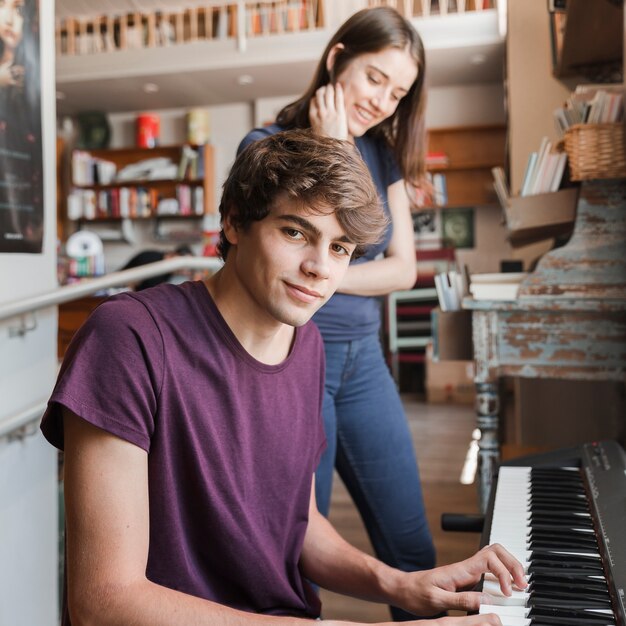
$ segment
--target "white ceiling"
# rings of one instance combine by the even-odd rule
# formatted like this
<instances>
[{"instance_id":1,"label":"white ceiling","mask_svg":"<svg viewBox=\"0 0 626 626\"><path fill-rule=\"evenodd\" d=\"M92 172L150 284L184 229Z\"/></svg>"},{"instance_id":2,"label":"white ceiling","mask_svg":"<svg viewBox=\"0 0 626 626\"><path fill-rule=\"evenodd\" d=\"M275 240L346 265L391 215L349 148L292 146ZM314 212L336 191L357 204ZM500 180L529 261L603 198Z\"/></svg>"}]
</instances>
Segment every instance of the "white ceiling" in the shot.
<instances>
[{"instance_id":1,"label":"white ceiling","mask_svg":"<svg viewBox=\"0 0 626 626\"><path fill-rule=\"evenodd\" d=\"M258 98L298 94L305 89L320 55L332 33L329 29L311 33L288 34L248 40L246 52L238 51L234 40L183 44L166 48L57 58L57 90L65 96L57 101L58 113L62 115L93 109L111 112L209 105L248 101ZM504 58L504 38L498 32L496 11L483 12L425 18L414 21L424 41L427 55L428 84L433 86L502 82ZM189 0L99 0L97 14L173 8L193 5ZM94 3L90 0L56 0L56 17L94 15ZM158 85L158 93L147 94L142 90L146 81ZM244 73L253 80L243 87L237 80Z\"/></svg>"}]
</instances>

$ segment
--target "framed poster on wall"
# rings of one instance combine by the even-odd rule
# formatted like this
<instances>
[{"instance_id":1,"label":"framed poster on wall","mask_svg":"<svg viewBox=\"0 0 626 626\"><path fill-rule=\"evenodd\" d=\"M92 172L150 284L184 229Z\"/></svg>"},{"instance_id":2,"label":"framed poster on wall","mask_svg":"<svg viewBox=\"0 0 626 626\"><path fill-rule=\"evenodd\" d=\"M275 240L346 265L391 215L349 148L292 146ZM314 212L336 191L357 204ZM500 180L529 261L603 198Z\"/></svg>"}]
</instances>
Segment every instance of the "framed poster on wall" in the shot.
<instances>
[{"instance_id":1,"label":"framed poster on wall","mask_svg":"<svg viewBox=\"0 0 626 626\"><path fill-rule=\"evenodd\" d=\"M0 253L42 253L44 215L43 198L43 177L39 19L39 0L3 0L0 4Z\"/></svg>"}]
</instances>

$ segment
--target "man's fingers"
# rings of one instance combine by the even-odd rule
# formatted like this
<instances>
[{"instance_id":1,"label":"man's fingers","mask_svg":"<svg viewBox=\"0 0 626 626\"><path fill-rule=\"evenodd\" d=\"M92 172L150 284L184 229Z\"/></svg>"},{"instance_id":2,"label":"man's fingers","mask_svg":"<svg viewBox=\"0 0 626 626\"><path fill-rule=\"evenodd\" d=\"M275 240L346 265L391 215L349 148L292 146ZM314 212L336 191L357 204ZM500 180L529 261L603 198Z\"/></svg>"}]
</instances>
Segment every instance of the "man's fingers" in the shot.
<instances>
[{"instance_id":1,"label":"man's fingers","mask_svg":"<svg viewBox=\"0 0 626 626\"><path fill-rule=\"evenodd\" d=\"M487 563L488 571L492 572L498 579L501 587L505 595L510 595L512 588L512 581L518 588L523 589L527 585L522 564L500 544L494 544L487 549Z\"/></svg>"}]
</instances>

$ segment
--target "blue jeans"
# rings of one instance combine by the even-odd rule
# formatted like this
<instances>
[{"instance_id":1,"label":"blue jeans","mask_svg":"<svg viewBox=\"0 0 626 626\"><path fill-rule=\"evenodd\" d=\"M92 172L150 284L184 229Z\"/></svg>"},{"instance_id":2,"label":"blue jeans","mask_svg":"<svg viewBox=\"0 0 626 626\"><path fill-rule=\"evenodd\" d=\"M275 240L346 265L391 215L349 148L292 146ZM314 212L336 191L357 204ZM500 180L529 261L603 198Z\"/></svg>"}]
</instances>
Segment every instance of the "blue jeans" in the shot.
<instances>
[{"instance_id":1,"label":"blue jeans","mask_svg":"<svg viewBox=\"0 0 626 626\"><path fill-rule=\"evenodd\" d=\"M316 473L316 497L319 510L328 517L334 466L343 481L359 511L376 554L384 562L403 571L429 569L435 566L435 552L425 513L418 468L408 425L400 397L385 360L378 334L348 342L325 342L326 374L323 414L328 445ZM406 621L415 617L391 606L393 621Z\"/></svg>"}]
</instances>

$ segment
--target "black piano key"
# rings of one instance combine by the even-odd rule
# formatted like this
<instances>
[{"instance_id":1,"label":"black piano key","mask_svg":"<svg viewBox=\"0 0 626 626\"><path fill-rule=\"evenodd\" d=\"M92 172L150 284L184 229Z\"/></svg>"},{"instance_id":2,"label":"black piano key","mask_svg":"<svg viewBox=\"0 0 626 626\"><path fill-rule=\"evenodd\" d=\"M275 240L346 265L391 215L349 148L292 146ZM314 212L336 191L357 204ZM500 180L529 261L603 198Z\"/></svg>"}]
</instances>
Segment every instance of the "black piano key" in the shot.
<instances>
[{"instance_id":1,"label":"black piano key","mask_svg":"<svg viewBox=\"0 0 626 626\"><path fill-rule=\"evenodd\" d=\"M580 511L564 510L558 507L551 508L547 508L542 505L536 506L530 505L529 510L532 516L545 516L550 518L586 519L590 519L590 513L586 511Z\"/></svg>"},{"instance_id":2,"label":"black piano key","mask_svg":"<svg viewBox=\"0 0 626 626\"><path fill-rule=\"evenodd\" d=\"M579 621L571 621L567 618L563 619L558 617L555 618L545 617L536 618L530 619L529 626L590 626L589 622L586 622L584 618ZM614 626L616 622L613 620L611 621L594 621L592 626Z\"/></svg>"},{"instance_id":3,"label":"black piano key","mask_svg":"<svg viewBox=\"0 0 626 626\"><path fill-rule=\"evenodd\" d=\"M547 524L562 527L585 528L593 530L593 523L591 518L579 517L554 517L542 515L537 515L531 514L528 518L528 523L531 528L535 527L536 525Z\"/></svg>"},{"instance_id":4,"label":"black piano key","mask_svg":"<svg viewBox=\"0 0 626 626\"><path fill-rule=\"evenodd\" d=\"M559 571L565 569L578 571L579 570L588 573L595 573L602 574L603 570L602 565L584 561L570 561L557 558L542 557L532 559L528 567L530 572L532 567L549 567Z\"/></svg>"},{"instance_id":5,"label":"black piano key","mask_svg":"<svg viewBox=\"0 0 626 626\"><path fill-rule=\"evenodd\" d=\"M581 499L554 501L550 501L547 499L531 498L529 502L529 510L562 511L590 513L588 502L585 500Z\"/></svg>"},{"instance_id":6,"label":"black piano key","mask_svg":"<svg viewBox=\"0 0 626 626\"><path fill-rule=\"evenodd\" d=\"M588 626L595 626L599 624L615 624L615 619L613 615L609 615L602 613L596 613L591 611L562 608L554 608L547 606L533 606L527 615L531 619L535 617L540 618L550 624L561 624L571 626L577 625Z\"/></svg>"},{"instance_id":7,"label":"black piano key","mask_svg":"<svg viewBox=\"0 0 626 626\"><path fill-rule=\"evenodd\" d=\"M553 550L536 550L531 552L530 561L539 560L545 558L557 560L564 562L581 563L588 563L601 566L600 555L587 556L566 554L560 554L560 552L565 552L567 551Z\"/></svg>"},{"instance_id":8,"label":"black piano key","mask_svg":"<svg viewBox=\"0 0 626 626\"><path fill-rule=\"evenodd\" d=\"M537 481L531 481L527 487L528 493L535 493L538 495L542 495L553 494L559 497L577 497L581 495L585 496L586 494L583 483L570 483L559 485Z\"/></svg>"},{"instance_id":9,"label":"black piano key","mask_svg":"<svg viewBox=\"0 0 626 626\"><path fill-rule=\"evenodd\" d=\"M559 542L554 541L536 540L532 540L527 543L527 549L531 550L564 550L569 552L582 553L596 553L597 555L599 549L597 545L592 543L588 544L581 544L565 538Z\"/></svg>"},{"instance_id":10,"label":"black piano key","mask_svg":"<svg viewBox=\"0 0 626 626\"><path fill-rule=\"evenodd\" d=\"M568 527L562 524L558 524L546 522L535 522L533 525L531 530L542 530L556 532L579 532L593 536L593 529L588 528L581 525L572 525Z\"/></svg>"},{"instance_id":11,"label":"black piano key","mask_svg":"<svg viewBox=\"0 0 626 626\"><path fill-rule=\"evenodd\" d=\"M595 597L588 597L583 594L579 594L575 598L573 594L563 596L557 592L540 592L534 591L526 604L529 606L546 606L554 608L589 609L595 608L598 609L611 609L611 603L609 598Z\"/></svg>"},{"instance_id":12,"label":"black piano key","mask_svg":"<svg viewBox=\"0 0 626 626\"><path fill-rule=\"evenodd\" d=\"M591 588L607 590L608 589L606 581L603 576L598 577L588 573L582 574L573 574L567 571L553 572L548 573L534 572L528 576L528 583L537 582L552 583L564 586L569 586L577 584L585 585L587 588Z\"/></svg>"},{"instance_id":13,"label":"black piano key","mask_svg":"<svg viewBox=\"0 0 626 626\"><path fill-rule=\"evenodd\" d=\"M584 532L580 530L570 528L570 529L561 530L558 532L554 531L550 531L534 528L529 531L527 539L531 540L535 540L557 541L563 538L569 539L576 542L580 542L580 544L587 544L592 543L597 544L597 540L594 533L588 532Z\"/></svg>"},{"instance_id":14,"label":"black piano key","mask_svg":"<svg viewBox=\"0 0 626 626\"><path fill-rule=\"evenodd\" d=\"M602 599L602 598L610 600L608 588L599 588L589 587L582 583L569 584L566 586L561 582L557 583L553 582L547 582L535 581L530 583L526 589L530 593L542 593L546 592L555 593L560 597L586 597Z\"/></svg>"},{"instance_id":15,"label":"black piano key","mask_svg":"<svg viewBox=\"0 0 626 626\"><path fill-rule=\"evenodd\" d=\"M555 574L555 570L559 575L561 571L573 576L580 576L603 575L602 571L589 568L575 567L569 567L565 568L558 567L558 564L546 563L531 563L528 567L528 573L546 574L548 575Z\"/></svg>"}]
</instances>

